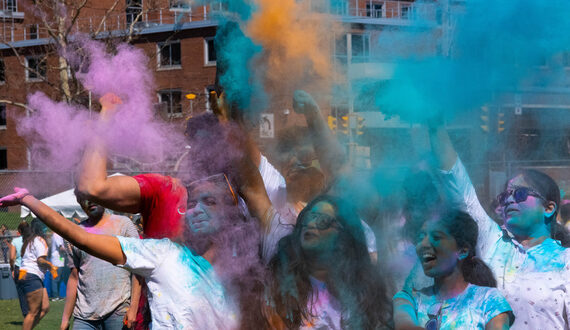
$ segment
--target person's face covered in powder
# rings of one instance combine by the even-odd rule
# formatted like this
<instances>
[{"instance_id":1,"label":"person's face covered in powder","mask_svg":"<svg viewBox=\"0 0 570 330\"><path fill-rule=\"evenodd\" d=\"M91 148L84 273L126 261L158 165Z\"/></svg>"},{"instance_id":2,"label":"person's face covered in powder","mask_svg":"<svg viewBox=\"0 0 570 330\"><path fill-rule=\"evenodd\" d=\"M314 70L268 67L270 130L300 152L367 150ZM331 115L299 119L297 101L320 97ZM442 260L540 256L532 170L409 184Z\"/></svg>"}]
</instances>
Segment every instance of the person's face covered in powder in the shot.
<instances>
[{"instance_id":1,"label":"person's face covered in powder","mask_svg":"<svg viewBox=\"0 0 570 330\"><path fill-rule=\"evenodd\" d=\"M196 182L191 183L188 187L188 203L185 215L186 222L193 234L201 235L208 235L217 233L232 214L237 211L235 196L226 178L222 173Z\"/></svg>"}]
</instances>

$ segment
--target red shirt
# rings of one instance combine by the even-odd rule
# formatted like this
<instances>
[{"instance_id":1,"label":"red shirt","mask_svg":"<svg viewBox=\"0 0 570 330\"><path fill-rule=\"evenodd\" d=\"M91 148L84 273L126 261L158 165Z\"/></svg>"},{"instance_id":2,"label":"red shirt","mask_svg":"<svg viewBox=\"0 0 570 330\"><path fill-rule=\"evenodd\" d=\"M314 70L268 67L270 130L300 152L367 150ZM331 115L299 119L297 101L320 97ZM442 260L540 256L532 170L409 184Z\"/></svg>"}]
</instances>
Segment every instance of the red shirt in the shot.
<instances>
[{"instance_id":1,"label":"red shirt","mask_svg":"<svg viewBox=\"0 0 570 330\"><path fill-rule=\"evenodd\" d=\"M172 238L176 237L181 233L183 220L187 202L187 191L180 181L174 178L157 174L141 174L133 177L139 182L141 197L140 212L143 219L143 231L146 238Z\"/></svg>"}]
</instances>

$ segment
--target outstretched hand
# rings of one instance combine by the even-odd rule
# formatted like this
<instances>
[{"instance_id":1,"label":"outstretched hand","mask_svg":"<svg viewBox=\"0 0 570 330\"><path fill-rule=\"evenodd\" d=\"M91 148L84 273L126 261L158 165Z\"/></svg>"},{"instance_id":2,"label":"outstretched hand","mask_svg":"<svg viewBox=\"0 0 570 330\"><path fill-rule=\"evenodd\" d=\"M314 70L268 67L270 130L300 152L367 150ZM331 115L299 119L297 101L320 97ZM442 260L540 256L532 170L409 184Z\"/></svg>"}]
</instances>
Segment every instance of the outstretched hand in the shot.
<instances>
[{"instance_id":1,"label":"outstretched hand","mask_svg":"<svg viewBox=\"0 0 570 330\"><path fill-rule=\"evenodd\" d=\"M9 206L20 205L22 200L25 196L30 195L29 191L25 188L14 187L14 189L15 193L6 196L2 198L0 198L0 207L5 207Z\"/></svg>"},{"instance_id":2,"label":"outstretched hand","mask_svg":"<svg viewBox=\"0 0 570 330\"><path fill-rule=\"evenodd\" d=\"M310 111L314 111L319 109L317 104L313 97L308 93L302 90L295 90L293 98L293 108L295 112L300 114L304 114Z\"/></svg>"}]
</instances>

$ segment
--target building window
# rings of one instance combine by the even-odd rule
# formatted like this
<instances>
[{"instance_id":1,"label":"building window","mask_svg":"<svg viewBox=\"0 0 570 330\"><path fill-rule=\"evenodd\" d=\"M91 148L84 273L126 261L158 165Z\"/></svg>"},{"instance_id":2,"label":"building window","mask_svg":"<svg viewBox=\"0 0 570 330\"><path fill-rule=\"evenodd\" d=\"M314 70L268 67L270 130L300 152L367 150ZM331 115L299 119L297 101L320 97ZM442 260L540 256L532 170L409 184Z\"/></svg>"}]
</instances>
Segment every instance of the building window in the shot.
<instances>
[{"instance_id":1,"label":"building window","mask_svg":"<svg viewBox=\"0 0 570 330\"><path fill-rule=\"evenodd\" d=\"M410 19L411 17L411 7L410 5L406 5L402 4L400 8L400 18L403 19Z\"/></svg>"},{"instance_id":2,"label":"building window","mask_svg":"<svg viewBox=\"0 0 570 330\"><path fill-rule=\"evenodd\" d=\"M160 68L177 67L181 67L181 49L179 40L174 42L158 43L158 65Z\"/></svg>"},{"instance_id":3,"label":"building window","mask_svg":"<svg viewBox=\"0 0 570 330\"><path fill-rule=\"evenodd\" d=\"M352 62L363 62L368 61L370 53L370 36L366 34L352 34L351 40L352 52Z\"/></svg>"},{"instance_id":4,"label":"building window","mask_svg":"<svg viewBox=\"0 0 570 330\"><path fill-rule=\"evenodd\" d=\"M6 104L4 103L0 103L0 129L5 129L7 124L6 115Z\"/></svg>"},{"instance_id":5,"label":"building window","mask_svg":"<svg viewBox=\"0 0 570 330\"><path fill-rule=\"evenodd\" d=\"M0 148L0 170L4 170L8 168L7 153L7 149L5 148Z\"/></svg>"},{"instance_id":6,"label":"building window","mask_svg":"<svg viewBox=\"0 0 570 330\"><path fill-rule=\"evenodd\" d=\"M187 1L183 0L170 0L169 2L169 6L171 10L178 11L191 11L191 8Z\"/></svg>"},{"instance_id":7,"label":"building window","mask_svg":"<svg viewBox=\"0 0 570 330\"><path fill-rule=\"evenodd\" d=\"M4 3L4 10L10 12L17 12L17 0L5 0Z\"/></svg>"},{"instance_id":8,"label":"building window","mask_svg":"<svg viewBox=\"0 0 570 330\"><path fill-rule=\"evenodd\" d=\"M180 90L163 90L159 92L159 100L162 110L170 117L182 117L182 109L181 96L182 94Z\"/></svg>"},{"instance_id":9,"label":"building window","mask_svg":"<svg viewBox=\"0 0 570 330\"><path fill-rule=\"evenodd\" d=\"M36 24L29 26L29 39L34 40L34 39L38 39L39 36L38 31L38 25Z\"/></svg>"},{"instance_id":10,"label":"building window","mask_svg":"<svg viewBox=\"0 0 570 330\"><path fill-rule=\"evenodd\" d=\"M40 81L46 79L47 69L46 58L42 56L31 56L26 58L26 81Z\"/></svg>"},{"instance_id":11,"label":"building window","mask_svg":"<svg viewBox=\"0 0 570 330\"><path fill-rule=\"evenodd\" d=\"M382 18L383 16L383 4L381 3L375 3L371 4L369 3L367 4L366 5L366 16L371 17L378 18Z\"/></svg>"},{"instance_id":12,"label":"building window","mask_svg":"<svg viewBox=\"0 0 570 330\"><path fill-rule=\"evenodd\" d=\"M215 43L214 38L205 38L204 41L204 45L205 49L204 53L205 57L205 65L215 65L216 63L217 58L216 54Z\"/></svg>"},{"instance_id":13,"label":"building window","mask_svg":"<svg viewBox=\"0 0 570 330\"><path fill-rule=\"evenodd\" d=\"M143 10L143 7L142 0L126 0L126 20L127 26L131 25L141 14Z\"/></svg>"},{"instance_id":14,"label":"building window","mask_svg":"<svg viewBox=\"0 0 570 330\"><path fill-rule=\"evenodd\" d=\"M0 84L4 84L5 82L5 64L3 59L0 59Z\"/></svg>"}]
</instances>

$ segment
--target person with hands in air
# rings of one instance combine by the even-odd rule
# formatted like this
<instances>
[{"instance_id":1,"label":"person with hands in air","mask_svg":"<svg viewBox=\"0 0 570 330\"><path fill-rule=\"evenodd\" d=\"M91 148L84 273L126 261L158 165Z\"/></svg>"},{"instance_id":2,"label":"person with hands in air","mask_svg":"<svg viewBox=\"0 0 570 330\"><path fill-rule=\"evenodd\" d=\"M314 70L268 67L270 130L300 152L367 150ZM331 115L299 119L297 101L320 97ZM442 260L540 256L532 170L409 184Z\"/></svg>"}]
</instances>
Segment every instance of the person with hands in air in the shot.
<instances>
[{"instance_id":1,"label":"person with hands in air","mask_svg":"<svg viewBox=\"0 0 570 330\"><path fill-rule=\"evenodd\" d=\"M515 172L505 184L503 193L498 195L496 209L501 215L504 224L500 226L489 217L481 205L473 185L465 168L454 149L447 132L442 125L429 125L429 136L433 151L439 164L439 180L454 207L467 212L478 223L478 236L477 253L489 266L497 278L497 287L510 304L516 317L513 329L564 329L569 327L570 295L570 251L570 237L561 225L557 223L556 218L560 202L560 189L554 180L544 173L531 169L523 169Z\"/></svg>"},{"instance_id":2,"label":"person with hands in air","mask_svg":"<svg viewBox=\"0 0 570 330\"><path fill-rule=\"evenodd\" d=\"M257 256L256 224L246 219L237 205L236 188L233 188L225 175L220 174L188 184L189 201L184 216L184 235L179 237L177 242L167 239L140 239L89 232L67 220L31 195L26 189L15 188L15 193L0 199L0 206L25 205L49 227L78 248L94 256L144 277L148 289L153 328L231 329L242 328L260 328L260 323L255 323L261 314L255 300L262 297L255 297L255 280L246 276L253 276L252 269L258 266ZM244 315L239 307L246 304L253 311L248 315Z\"/></svg>"},{"instance_id":3,"label":"person with hands in air","mask_svg":"<svg viewBox=\"0 0 570 330\"><path fill-rule=\"evenodd\" d=\"M294 226L301 210L313 199L318 195L324 193L335 195L341 195L333 184L340 178L350 173L348 159L342 147L329 128L315 99L308 92L301 90L296 90L293 95L292 104L295 112L305 117L313 146L297 145L279 151L285 156L277 170L259 151L252 153L251 158L257 165L269 197L276 210L281 214L281 222ZM375 234L366 222L362 221L369 254L373 262L377 262L377 251ZM316 155L317 164L310 155ZM292 141L280 141L284 144L288 144Z\"/></svg>"}]
</instances>

